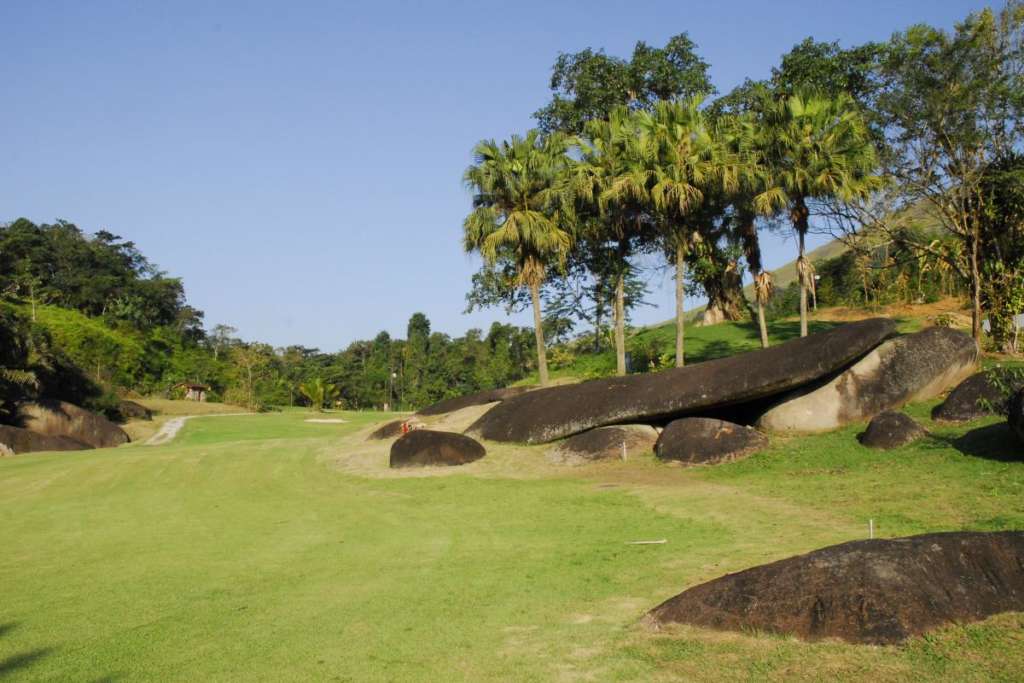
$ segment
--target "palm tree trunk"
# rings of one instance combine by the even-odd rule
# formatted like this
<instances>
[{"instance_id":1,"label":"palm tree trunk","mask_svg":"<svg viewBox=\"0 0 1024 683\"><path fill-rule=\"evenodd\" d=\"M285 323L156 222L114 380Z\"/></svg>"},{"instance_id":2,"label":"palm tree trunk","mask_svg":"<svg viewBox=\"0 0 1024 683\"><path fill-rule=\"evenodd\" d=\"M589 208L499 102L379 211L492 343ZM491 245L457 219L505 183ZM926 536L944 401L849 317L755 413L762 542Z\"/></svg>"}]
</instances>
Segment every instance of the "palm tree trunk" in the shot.
<instances>
[{"instance_id":1,"label":"palm tree trunk","mask_svg":"<svg viewBox=\"0 0 1024 683\"><path fill-rule=\"evenodd\" d=\"M764 308L763 303L758 296L757 303L757 315L762 348L768 348L769 344Z\"/></svg>"},{"instance_id":2,"label":"palm tree trunk","mask_svg":"<svg viewBox=\"0 0 1024 683\"><path fill-rule=\"evenodd\" d=\"M685 331L684 327L685 321L685 294L684 287L686 246L681 242L676 247L676 269L675 286L676 308L676 336L675 363L676 367L683 367L685 363L684 352Z\"/></svg>"},{"instance_id":3,"label":"palm tree trunk","mask_svg":"<svg viewBox=\"0 0 1024 683\"><path fill-rule=\"evenodd\" d=\"M800 336L805 338L808 334L807 284L802 274L798 278L800 281ZM803 262L805 250L805 234L803 230L798 229L799 237L799 251L798 266Z\"/></svg>"},{"instance_id":4,"label":"palm tree trunk","mask_svg":"<svg viewBox=\"0 0 1024 683\"><path fill-rule=\"evenodd\" d=\"M626 374L624 332L624 273L620 272L617 278L615 296L615 335L617 374L622 377Z\"/></svg>"},{"instance_id":5,"label":"palm tree trunk","mask_svg":"<svg viewBox=\"0 0 1024 683\"><path fill-rule=\"evenodd\" d=\"M539 293L539 282L533 281L530 285L530 290L533 307L536 345L537 346L538 368L540 382L541 386L548 386L549 382L544 336L542 324L541 304Z\"/></svg>"}]
</instances>

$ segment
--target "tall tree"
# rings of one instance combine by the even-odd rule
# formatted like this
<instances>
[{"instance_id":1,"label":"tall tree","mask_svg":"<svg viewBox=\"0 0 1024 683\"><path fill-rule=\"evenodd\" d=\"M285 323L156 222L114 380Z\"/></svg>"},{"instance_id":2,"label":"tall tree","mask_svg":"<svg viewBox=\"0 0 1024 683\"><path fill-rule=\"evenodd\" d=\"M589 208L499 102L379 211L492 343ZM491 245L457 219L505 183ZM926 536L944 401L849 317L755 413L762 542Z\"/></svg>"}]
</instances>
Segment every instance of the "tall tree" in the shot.
<instances>
[{"instance_id":1,"label":"tall tree","mask_svg":"<svg viewBox=\"0 0 1024 683\"><path fill-rule=\"evenodd\" d=\"M542 385L548 385L548 372L543 332L540 287L549 268L560 267L565 260L573 241L570 203L566 199L564 187L570 139L558 133L544 136L533 129L523 137L516 136L499 144L492 140L481 141L474 149L474 164L465 172L465 182L474 192L474 209L464 221L464 246L467 251L478 251L488 264L506 260L514 266L518 285L529 288L533 309L539 376Z\"/></svg>"},{"instance_id":2,"label":"tall tree","mask_svg":"<svg viewBox=\"0 0 1024 683\"><path fill-rule=\"evenodd\" d=\"M766 106L757 123L765 128L765 159L771 174L771 186L757 197L756 207L766 213L781 209L786 210L798 239L797 267L800 285L800 321L801 337L808 334L807 295L814 285L813 267L805 258L805 244L812 204L821 201L851 202L868 197L881 183L875 174L877 158L866 124L851 98L845 94L831 99L803 93L782 98Z\"/></svg>"}]
</instances>

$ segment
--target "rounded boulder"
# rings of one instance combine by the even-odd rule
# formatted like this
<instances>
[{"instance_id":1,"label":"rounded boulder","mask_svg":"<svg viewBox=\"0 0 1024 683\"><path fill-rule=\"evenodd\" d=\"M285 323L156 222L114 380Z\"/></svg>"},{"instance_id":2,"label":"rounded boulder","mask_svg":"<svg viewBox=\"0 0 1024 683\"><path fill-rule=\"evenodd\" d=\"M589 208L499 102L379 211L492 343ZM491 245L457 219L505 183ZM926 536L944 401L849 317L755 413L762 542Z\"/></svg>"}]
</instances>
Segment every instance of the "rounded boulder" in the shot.
<instances>
[{"instance_id":1,"label":"rounded boulder","mask_svg":"<svg viewBox=\"0 0 1024 683\"><path fill-rule=\"evenodd\" d=\"M661 459L677 461L687 464L712 464L736 459L751 454L764 448L769 444L767 437L751 427L711 418L690 417L673 420L664 428L655 446L656 455Z\"/></svg>"},{"instance_id":2,"label":"rounded boulder","mask_svg":"<svg viewBox=\"0 0 1024 683\"><path fill-rule=\"evenodd\" d=\"M596 428L573 436L560 444L549 453L552 461L569 464L608 459L622 459L624 447L627 454L650 453L658 439L658 431L650 425L635 424L631 425L619 425Z\"/></svg>"},{"instance_id":3,"label":"rounded boulder","mask_svg":"<svg viewBox=\"0 0 1024 683\"><path fill-rule=\"evenodd\" d=\"M18 408L19 417L24 428L36 433L51 436L62 436L98 448L117 446L129 442L129 436L117 425L104 417L67 402L47 400L21 404Z\"/></svg>"},{"instance_id":4,"label":"rounded boulder","mask_svg":"<svg viewBox=\"0 0 1024 683\"><path fill-rule=\"evenodd\" d=\"M858 436L861 444L867 447L879 449L887 449L896 448L913 442L927 435L927 433L919 424L906 414L893 411L886 411L874 417L864 432Z\"/></svg>"},{"instance_id":5,"label":"rounded boulder","mask_svg":"<svg viewBox=\"0 0 1024 683\"><path fill-rule=\"evenodd\" d=\"M1008 422L1011 428L1015 433L1020 441L1024 444L1024 388L1013 395L1009 402L1008 409Z\"/></svg>"},{"instance_id":6,"label":"rounded boulder","mask_svg":"<svg viewBox=\"0 0 1024 683\"><path fill-rule=\"evenodd\" d=\"M407 433L392 444L390 455L390 468L438 466L455 466L467 464L483 458L486 454L485 448L476 440L461 434L423 429L418 429Z\"/></svg>"},{"instance_id":7,"label":"rounded boulder","mask_svg":"<svg viewBox=\"0 0 1024 683\"><path fill-rule=\"evenodd\" d=\"M996 369L972 375L954 388L943 402L935 407L932 412L932 420L951 422L964 422L995 414L1005 413L1008 399L1013 393L1024 388L1024 378L1017 373L1004 369Z\"/></svg>"}]
</instances>

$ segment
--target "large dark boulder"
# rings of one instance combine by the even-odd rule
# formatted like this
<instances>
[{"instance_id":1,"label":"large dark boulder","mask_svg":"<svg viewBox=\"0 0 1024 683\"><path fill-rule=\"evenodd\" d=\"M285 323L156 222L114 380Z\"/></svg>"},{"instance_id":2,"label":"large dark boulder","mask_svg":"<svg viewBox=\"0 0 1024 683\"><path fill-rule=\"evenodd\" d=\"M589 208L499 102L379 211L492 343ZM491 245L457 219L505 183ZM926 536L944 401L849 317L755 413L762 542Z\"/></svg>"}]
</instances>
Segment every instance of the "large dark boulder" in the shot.
<instances>
[{"instance_id":1,"label":"large dark boulder","mask_svg":"<svg viewBox=\"0 0 1024 683\"><path fill-rule=\"evenodd\" d=\"M573 464L580 462L622 458L624 444L627 454L650 453L658 438L658 431L650 425L635 424L637 425L616 425L596 428L573 436L557 446L550 454L550 459L556 462Z\"/></svg>"},{"instance_id":2,"label":"large dark boulder","mask_svg":"<svg viewBox=\"0 0 1024 683\"><path fill-rule=\"evenodd\" d=\"M152 411L141 404L130 400L121 400L118 405L118 413L125 419L129 419L152 420Z\"/></svg>"},{"instance_id":3,"label":"large dark boulder","mask_svg":"<svg viewBox=\"0 0 1024 683\"><path fill-rule=\"evenodd\" d=\"M1010 400L1008 404L1008 422L1010 426L1022 443L1024 443L1024 388L1016 393Z\"/></svg>"},{"instance_id":4,"label":"large dark boulder","mask_svg":"<svg viewBox=\"0 0 1024 683\"><path fill-rule=\"evenodd\" d=\"M385 423L369 434L367 440L380 440L397 437L401 435L403 431L402 427L405 420L400 419Z\"/></svg>"},{"instance_id":5,"label":"large dark boulder","mask_svg":"<svg viewBox=\"0 0 1024 683\"><path fill-rule=\"evenodd\" d=\"M938 533L887 540L864 540L840 544L732 574L695 586L664 602L648 614L652 624L683 623L720 630L761 630L808 639L837 638L854 643L893 644L947 624L980 620L1000 612L1024 610L1024 531Z\"/></svg>"},{"instance_id":6,"label":"large dark boulder","mask_svg":"<svg viewBox=\"0 0 1024 683\"><path fill-rule=\"evenodd\" d=\"M52 436L38 433L22 428L0 424L0 455L8 455L44 451L63 451L91 449L88 445L63 436Z\"/></svg>"},{"instance_id":7,"label":"large dark boulder","mask_svg":"<svg viewBox=\"0 0 1024 683\"><path fill-rule=\"evenodd\" d=\"M957 384L976 370L979 351L976 343L970 335L949 328L933 327L918 333L898 337L879 346L852 366L821 387L795 392L767 411L757 422L759 428L775 432L815 433L833 430L851 423L868 419L886 410L896 410L911 402L935 397Z\"/></svg>"},{"instance_id":8,"label":"large dark boulder","mask_svg":"<svg viewBox=\"0 0 1024 683\"><path fill-rule=\"evenodd\" d=\"M117 446L129 442L129 437L119 426L104 417L69 403L61 401L52 401L48 400L22 404L17 408L21 425L28 430L41 434L52 436L64 436L96 448Z\"/></svg>"},{"instance_id":9,"label":"large dark boulder","mask_svg":"<svg viewBox=\"0 0 1024 683\"><path fill-rule=\"evenodd\" d=\"M407 433L392 444L390 455L390 467L395 468L431 466L455 466L470 463L485 456L486 450L481 444L469 437L455 433L419 429Z\"/></svg>"},{"instance_id":10,"label":"large dark boulder","mask_svg":"<svg viewBox=\"0 0 1024 683\"><path fill-rule=\"evenodd\" d=\"M880 449L887 449L896 448L913 442L928 434L919 424L906 414L893 411L886 411L876 416L872 419L863 433L859 435L859 441L865 446Z\"/></svg>"},{"instance_id":11,"label":"large dark boulder","mask_svg":"<svg viewBox=\"0 0 1024 683\"><path fill-rule=\"evenodd\" d=\"M973 374L951 391L943 403L936 406L932 412L932 420L951 422L963 422L991 415L1006 414L1008 398L1014 393L1024 387L1024 375L1002 368Z\"/></svg>"},{"instance_id":12,"label":"large dark boulder","mask_svg":"<svg viewBox=\"0 0 1024 683\"><path fill-rule=\"evenodd\" d=\"M543 443L601 426L619 423L661 421L707 409L749 401L785 392L836 372L869 351L895 332L895 324L887 319L870 319L840 326L831 330L764 349L660 372L594 380L577 384L540 389L503 401L477 420L468 430L487 439L509 442Z\"/></svg>"},{"instance_id":13,"label":"large dark boulder","mask_svg":"<svg viewBox=\"0 0 1024 683\"><path fill-rule=\"evenodd\" d=\"M503 401L509 398L521 395L536 388L531 386L517 386L484 391L443 400L426 407L418 411L418 415L430 416L453 412L468 407Z\"/></svg>"},{"instance_id":14,"label":"large dark boulder","mask_svg":"<svg viewBox=\"0 0 1024 683\"><path fill-rule=\"evenodd\" d=\"M662 432L654 449L659 459L677 461L687 464L709 464L733 460L765 448L768 444L768 439L754 428L716 419L700 417L689 417L675 420L669 423Z\"/></svg>"}]
</instances>

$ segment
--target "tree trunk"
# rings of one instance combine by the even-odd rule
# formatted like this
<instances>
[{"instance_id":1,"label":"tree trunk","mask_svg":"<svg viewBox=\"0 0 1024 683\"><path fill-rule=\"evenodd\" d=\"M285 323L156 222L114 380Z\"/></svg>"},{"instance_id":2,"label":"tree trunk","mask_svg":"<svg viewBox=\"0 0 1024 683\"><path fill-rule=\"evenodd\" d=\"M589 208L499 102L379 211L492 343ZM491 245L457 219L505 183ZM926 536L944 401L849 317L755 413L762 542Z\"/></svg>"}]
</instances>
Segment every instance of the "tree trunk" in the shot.
<instances>
[{"instance_id":1,"label":"tree trunk","mask_svg":"<svg viewBox=\"0 0 1024 683\"><path fill-rule=\"evenodd\" d=\"M971 250L970 257L972 300L972 335L975 340L980 346L982 341L982 320L980 271L978 261L978 250L979 248L977 234L972 236L970 248Z\"/></svg>"},{"instance_id":2,"label":"tree trunk","mask_svg":"<svg viewBox=\"0 0 1024 683\"><path fill-rule=\"evenodd\" d=\"M769 342L763 302L762 303L758 297L757 304L757 315L762 348L768 348Z\"/></svg>"},{"instance_id":3,"label":"tree trunk","mask_svg":"<svg viewBox=\"0 0 1024 683\"><path fill-rule=\"evenodd\" d=\"M799 306L800 318L800 336L805 338L808 334L808 317L807 302L808 288L804 277L800 272L799 266L804 259L805 249L805 233L803 229L798 229L799 238L798 277L800 288L800 302Z\"/></svg>"},{"instance_id":4,"label":"tree trunk","mask_svg":"<svg viewBox=\"0 0 1024 683\"><path fill-rule=\"evenodd\" d=\"M676 367L683 367L685 363L684 352L685 326L685 294L684 285L686 248L681 241L676 248L676 269L675 286L676 308L676 338L675 361Z\"/></svg>"},{"instance_id":5,"label":"tree trunk","mask_svg":"<svg viewBox=\"0 0 1024 683\"><path fill-rule=\"evenodd\" d=\"M533 307L538 363L538 371L541 386L548 386L549 382L544 335L542 323L541 305L539 291L539 282L532 282L530 285L530 290Z\"/></svg>"},{"instance_id":6,"label":"tree trunk","mask_svg":"<svg viewBox=\"0 0 1024 683\"><path fill-rule=\"evenodd\" d=\"M601 349L601 335L602 323L604 316L604 285L603 281L599 279L595 287L595 321L594 332L595 336L594 343L594 354L600 353Z\"/></svg>"},{"instance_id":7,"label":"tree trunk","mask_svg":"<svg viewBox=\"0 0 1024 683\"><path fill-rule=\"evenodd\" d=\"M617 373L620 377L626 375L625 353L624 330L624 273L620 272L616 281L614 317Z\"/></svg>"}]
</instances>

